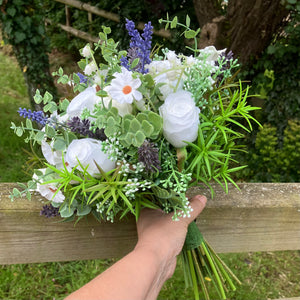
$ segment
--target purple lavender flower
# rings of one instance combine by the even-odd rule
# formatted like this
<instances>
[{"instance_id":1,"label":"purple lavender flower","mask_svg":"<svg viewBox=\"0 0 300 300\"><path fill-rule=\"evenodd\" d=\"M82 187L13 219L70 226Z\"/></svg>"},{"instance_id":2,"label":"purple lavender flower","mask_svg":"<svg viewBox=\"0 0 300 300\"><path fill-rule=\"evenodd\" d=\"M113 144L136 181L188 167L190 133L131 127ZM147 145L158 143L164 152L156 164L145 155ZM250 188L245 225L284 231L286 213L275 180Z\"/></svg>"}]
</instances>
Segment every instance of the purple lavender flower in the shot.
<instances>
[{"instance_id":1,"label":"purple lavender flower","mask_svg":"<svg viewBox=\"0 0 300 300\"><path fill-rule=\"evenodd\" d=\"M41 217L43 215L48 218L52 217L59 216L59 208L54 207L51 204L43 206L42 210L40 212Z\"/></svg>"},{"instance_id":2,"label":"purple lavender flower","mask_svg":"<svg viewBox=\"0 0 300 300\"><path fill-rule=\"evenodd\" d=\"M84 136L88 136L90 138L94 138L100 140L105 140L106 138L106 134L105 136L104 131L102 128L101 130L97 128L95 131L90 130L91 125L89 120L87 119L82 120L78 117L74 117L68 121L67 124L71 131Z\"/></svg>"},{"instance_id":3,"label":"purple lavender flower","mask_svg":"<svg viewBox=\"0 0 300 300\"><path fill-rule=\"evenodd\" d=\"M79 76L80 82L81 83L87 83L87 77L79 72L77 74L78 78Z\"/></svg>"},{"instance_id":4,"label":"purple lavender flower","mask_svg":"<svg viewBox=\"0 0 300 300\"><path fill-rule=\"evenodd\" d=\"M152 143L146 140L145 140L143 144L138 149L138 160L144 164L145 168L145 170L149 173L154 173L158 170L161 170L161 167L159 157L158 148Z\"/></svg>"},{"instance_id":5,"label":"purple lavender flower","mask_svg":"<svg viewBox=\"0 0 300 300\"><path fill-rule=\"evenodd\" d=\"M43 111L31 111L29 108L28 110L25 108L19 108L18 112L20 116L21 116L25 118L31 119L31 120L36 122L44 126L47 122L48 118L44 115Z\"/></svg>"},{"instance_id":6,"label":"purple lavender flower","mask_svg":"<svg viewBox=\"0 0 300 300\"><path fill-rule=\"evenodd\" d=\"M145 65L149 64L151 61L150 57L151 47L152 33L153 27L149 21L145 26L141 36L136 28L135 30L135 25L133 21L126 19L126 28L131 38L130 43L130 49L128 50L128 54L127 58L122 56L121 61L121 65L129 70L130 70L130 65L134 59L139 58L139 64L133 69L143 74L147 73L149 71L145 67Z\"/></svg>"}]
</instances>

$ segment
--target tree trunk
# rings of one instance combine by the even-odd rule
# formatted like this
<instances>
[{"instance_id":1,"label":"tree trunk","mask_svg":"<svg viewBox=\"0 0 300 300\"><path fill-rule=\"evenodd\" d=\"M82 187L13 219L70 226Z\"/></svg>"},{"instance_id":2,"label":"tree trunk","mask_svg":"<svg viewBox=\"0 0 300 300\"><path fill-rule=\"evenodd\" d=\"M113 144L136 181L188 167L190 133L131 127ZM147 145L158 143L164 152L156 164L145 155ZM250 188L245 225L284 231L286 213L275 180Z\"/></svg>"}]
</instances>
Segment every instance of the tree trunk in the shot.
<instances>
[{"instance_id":1,"label":"tree trunk","mask_svg":"<svg viewBox=\"0 0 300 300\"><path fill-rule=\"evenodd\" d=\"M215 45L217 49L226 48L233 51L236 57L243 63L247 63L252 57L256 57L265 49L272 39L274 34L283 23L284 19L289 13L281 4L281 0L250 0L246 1L240 0L229 0L223 15L218 1L200 0L194 0L195 11L201 30L199 45L200 48L210 45Z\"/></svg>"}]
</instances>

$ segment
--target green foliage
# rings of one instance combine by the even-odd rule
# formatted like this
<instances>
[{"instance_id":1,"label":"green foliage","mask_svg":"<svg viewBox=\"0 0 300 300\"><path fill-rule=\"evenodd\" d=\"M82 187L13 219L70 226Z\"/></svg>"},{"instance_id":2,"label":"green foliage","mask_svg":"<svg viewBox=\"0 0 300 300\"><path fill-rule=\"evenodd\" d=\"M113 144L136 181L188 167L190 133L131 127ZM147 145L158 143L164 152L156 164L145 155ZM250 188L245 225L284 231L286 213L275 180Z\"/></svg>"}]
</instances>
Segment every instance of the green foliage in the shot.
<instances>
[{"instance_id":1,"label":"green foliage","mask_svg":"<svg viewBox=\"0 0 300 300\"><path fill-rule=\"evenodd\" d=\"M286 26L281 33L276 36L271 44L267 48L260 59L247 72L242 75L252 80L254 93L260 94L264 100L263 105L263 109L261 117L261 122L270 124L277 127L280 140L283 141L283 133L284 129L287 125L288 120L298 118L300 118L300 65L299 47L300 33L300 5L292 1L288 1L288 9L291 9L290 19Z\"/></svg>"},{"instance_id":2,"label":"green foliage","mask_svg":"<svg viewBox=\"0 0 300 300\"><path fill-rule=\"evenodd\" d=\"M289 120L284 132L283 142L280 144L276 127L266 123L259 131L256 138L255 149L250 151L247 156L249 167L243 174L254 181L270 182L298 182L300 177L300 168L299 164L300 158L300 154L299 150L300 144L300 120Z\"/></svg>"},{"instance_id":3,"label":"green foliage","mask_svg":"<svg viewBox=\"0 0 300 300\"><path fill-rule=\"evenodd\" d=\"M293 158L298 149L293 152L289 147L293 148L292 134L295 134L293 138L298 139L296 130L300 117L300 59L299 52L300 28L299 24L300 20L300 6L298 1L286 1L287 8L291 13L285 27L275 36L273 41L267 48L257 62L246 71L242 71L242 77L251 79L252 83L252 90L254 94L260 95L262 109L256 116L264 127L260 131L258 127L254 127L254 132L248 136L248 154L242 155L239 159L249 165L248 169L243 171L240 176L243 180L254 181L295 181L299 182L300 178L299 169L299 161Z\"/></svg>"},{"instance_id":4,"label":"green foliage","mask_svg":"<svg viewBox=\"0 0 300 300\"><path fill-rule=\"evenodd\" d=\"M250 121L256 122L250 113L258 108L247 105L248 88L244 91L240 83L240 88L233 93L230 97L219 94L218 111L214 111L205 110L201 115L204 121L200 125L197 143L188 143L192 150L187 159L189 163L187 169L197 178L208 185L211 180L216 180L227 192L228 188L228 182L235 184L231 177L231 173L239 170L244 167L229 168L229 162L234 161L234 155L240 148L236 141L244 136L238 131L232 130L231 126L232 124L247 132L252 131L252 126ZM240 122L241 117L247 124L248 128Z\"/></svg>"},{"instance_id":5,"label":"green foliage","mask_svg":"<svg viewBox=\"0 0 300 300\"><path fill-rule=\"evenodd\" d=\"M23 0L14 0L10 1L5 1L1 7L0 20L2 24L2 29L3 37L5 42L12 45L19 64L26 80L29 96L33 96L34 92L37 87L44 93L48 90L52 95L56 97L56 90L52 78L49 73L49 62L47 54L49 51L50 42L45 33L43 10L41 8L42 1L36 0L25 1Z\"/></svg>"}]
</instances>

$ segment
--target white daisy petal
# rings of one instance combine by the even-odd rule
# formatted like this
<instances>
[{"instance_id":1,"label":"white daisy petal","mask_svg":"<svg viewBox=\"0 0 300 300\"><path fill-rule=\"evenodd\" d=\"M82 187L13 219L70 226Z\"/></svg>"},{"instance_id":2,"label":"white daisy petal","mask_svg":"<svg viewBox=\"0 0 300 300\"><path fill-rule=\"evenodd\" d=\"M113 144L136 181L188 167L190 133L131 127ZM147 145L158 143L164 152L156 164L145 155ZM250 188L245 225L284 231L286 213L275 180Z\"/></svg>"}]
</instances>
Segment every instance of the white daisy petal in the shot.
<instances>
[{"instance_id":1,"label":"white daisy petal","mask_svg":"<svg viewBox=\"0 0 300 300\"><path fill-rule=\"evenodd\" d=\"M134 99L138 101L140 101L143 97L141 93L137 90L140 86L142 81L138 78L134 79L132 76L132 72L131 72L124 68L122 68L122 72L120 73L115 73L114 76L115 78L112 80L110 85L106 87L106 89L112 99L122 104L125 103L131 104L132 103Z\"/></svg>"}]
</instances>

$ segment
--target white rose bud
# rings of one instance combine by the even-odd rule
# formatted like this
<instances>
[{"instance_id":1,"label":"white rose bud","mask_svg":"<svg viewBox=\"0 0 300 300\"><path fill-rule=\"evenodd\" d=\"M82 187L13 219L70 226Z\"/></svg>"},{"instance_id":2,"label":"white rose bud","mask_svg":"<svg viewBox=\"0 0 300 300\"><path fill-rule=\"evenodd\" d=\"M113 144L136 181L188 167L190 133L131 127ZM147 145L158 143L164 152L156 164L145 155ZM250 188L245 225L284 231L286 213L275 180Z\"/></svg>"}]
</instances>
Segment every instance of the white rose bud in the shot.
<instances>
[{"instance_id":1,"label":"white rose bud","mask_svg":"<svg viewBox=\"0 0 300 300\"><path fill-rule=\"evenodd\" d=\"M105 173L115 168L116 166L115 162L109 159L107 154L103 153L101 150L101 141L89 138L82 139L73 140L68 147L65 159L66 163L71 167L77 166L79 161L83 167L83 168L87 167L87 172L94 177L100 174L95 162L102 168ZM77 168L81 171L83 171L79 165Z\"/></svg>"},{"instance_id":2,"label":"white rose bud","mask_svg":"<svg viewBox=\"0 0 300 300\"><path fill-rule=\"evenodd\" d=\"M93 87L88 87L82 92L77 95L70 103L67 109L67 114L69 118L76 117L74 116L80 117L84 109L87 109L93 112L95 104L101 102L101 98L96 95L96 89Z\"/></svg>"},{"instance_id":3,"label":"white rose bud","mask_svg":"<svg viewBox=\"0 0 300 300\"><path fill-rule=\"evenodd\" d=\"M169 94L164 103L159 109L160 114L163 119L163 132L164 136L170 144L177 148L183 147L187 145L184 141L191 142L195 141L198 135L199 116L200 110L195 104L191 93L186 91L179 91L175 93Z\"/></svg>"}]
</instances>

